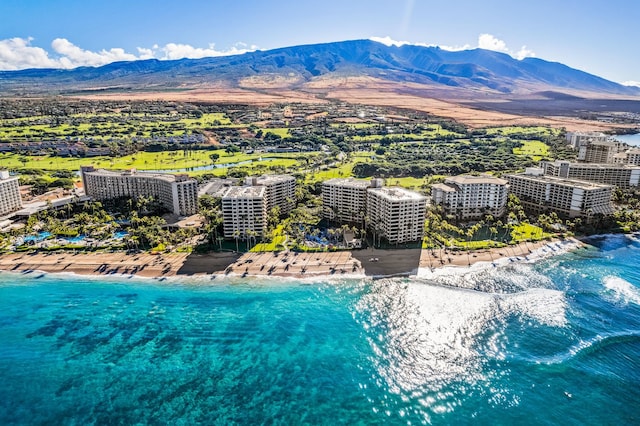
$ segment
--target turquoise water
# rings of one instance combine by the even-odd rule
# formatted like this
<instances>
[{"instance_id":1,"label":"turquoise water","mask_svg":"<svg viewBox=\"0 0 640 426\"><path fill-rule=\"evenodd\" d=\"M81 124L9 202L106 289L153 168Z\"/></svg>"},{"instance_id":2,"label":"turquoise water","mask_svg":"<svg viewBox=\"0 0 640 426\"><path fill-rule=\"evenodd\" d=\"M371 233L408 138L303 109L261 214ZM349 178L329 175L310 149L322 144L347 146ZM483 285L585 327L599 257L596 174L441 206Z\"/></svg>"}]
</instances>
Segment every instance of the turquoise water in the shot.
<instances>
[{"instance_id":1,"label":"turquoise water","mask_svg":"<svg viewBox=\"0 0 640 426\"><path fill-rule=\"evenodd\" d=\"M427 279L358 280L348 279L322 282L255 279L209 278L189 283L135 279L77 278L39 274L0 274L0 424L526 424L637 424L640 420L640 262L640 242L633 237L612 236L593 239L593 246L531 264L515 263Z\"/></svg>"},{"instance_id":2,"label":"turquoise water","mask_svg":"<svg viewBox=\"0 0 640 426\"><path fill-rule=\"evenodd\" d=\"M635 134L617 135L613 136L618 140L626 143L633 146L640 146L640 132Z\"/></svg>"}]
</instances>

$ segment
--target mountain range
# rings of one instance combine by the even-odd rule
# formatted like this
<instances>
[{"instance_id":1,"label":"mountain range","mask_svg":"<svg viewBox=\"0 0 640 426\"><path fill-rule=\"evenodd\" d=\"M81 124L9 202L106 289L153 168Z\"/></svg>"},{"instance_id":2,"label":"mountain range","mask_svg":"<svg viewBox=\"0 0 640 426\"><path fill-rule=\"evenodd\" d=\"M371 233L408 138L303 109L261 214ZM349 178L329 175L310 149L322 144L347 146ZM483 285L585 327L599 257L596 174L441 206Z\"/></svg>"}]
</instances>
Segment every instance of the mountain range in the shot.
<instances>
[{"instance_id":1,"label":"mountain range","mask_svg":"<svg viewBox=\"0 0 640 426\"><path fill-rule=\"evenodd\" d=\"M481 49L449 51L438 48L411 45L389 46L369 40L348 41L288 47L265 51L256 51L233 56L172 60L141 60L129 62L118 62L98 67L82 67L68 70L60 69L34 69L0 72L0 95L9 96L15 95L72 94L112 91L155 91L200 89L208 87L224 87L257 90L294 90L318 93L324 88L347 81L351 78L367 78L397 86L416 89L425 87L445 90L457 97L520 95L543 93L561 97L586 94L628 97L640 96L640 88L625 86L565 65L536 58L515 59L507 54Z\"/></svg>"}]
</instances>

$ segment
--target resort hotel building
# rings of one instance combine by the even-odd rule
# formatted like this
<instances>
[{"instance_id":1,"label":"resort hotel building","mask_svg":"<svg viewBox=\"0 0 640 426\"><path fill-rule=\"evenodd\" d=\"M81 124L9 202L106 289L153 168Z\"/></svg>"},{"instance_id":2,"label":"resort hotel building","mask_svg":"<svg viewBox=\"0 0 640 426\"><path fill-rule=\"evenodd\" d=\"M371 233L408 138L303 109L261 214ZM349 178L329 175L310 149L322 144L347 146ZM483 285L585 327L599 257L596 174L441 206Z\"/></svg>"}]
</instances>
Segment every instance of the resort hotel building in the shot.
<instances>
[{"instance_id":1,"label":"resort hotel building","mask_svg":"<svg viewBox=\"0 0 640 426\"><path fill-rule=\"evenodd\" d=\"M367 226L387 239L388 243L404 243L420 240L422 236L426 212L426 197L418 193L401 188L393 187L385 187L383 179L360 180L352 178L335 178L323 182L322 190L323 218L343 223L353 223L362 224L368 216Z\"/></svg>"},{"instance_id":2,"label":"resort hotel building","mask_svg":"<svg viewBox=\"0 0 640 426\"><path fill-rule=\"evenodd\" d=\"M367 189L384 186L384 179L363 180L350 178L334 178L323 182L322 191L323 218L342 223L362 223L364 219L367 202Z\"/></svg>"},{"instance_id":3,"label":"resort hotel building","mask_svg":"<svg viewBox=\"0 0 640 426\"><path fill-rule=\"evenodd\" d=\"M230 186L221 198L223 221L224 237L228 239L237 238L245 239L251 237L263 237L267 227L267 206L266 187L262 186Z\"/></svg>"},{"instance_id":4,"label":"resort hotel building","mask_svg":"<svg viewBox=\"0 0 640 426\"><path fill-rule=\"evenodd\" d=\"M505 175L510 187L510 192L518 197L526 211L535 214L545 213L549 211L555 212L561 217L567 218L584 217L588 220L595 214L609 215L613 212L611 202L613 186L604 184L543 175L543 170L538 168L528 168L524 173Z\"/></svg>"},{"instance_id":5,"label":"resort hotel building","mask_svg":"<svg viewBox=\"0 0 640 426\"><path fill-rule=\"evenodd\" d=\"M640 148L632 148L622 152L615 155L613 161L616 165L617 164L640 165Z\"/></svg>"},{"instance_id":6,"label":"resort hotel building","mask_svg":"<svg viewBox=\"0 0 640 426\"><path fill-rule=\"evenodd\" d=\"M10 176L9 172L2 170L0 173L0 217L21 209L22 207L22 202L19 190L19 180L17 176Z\"/></svg>"},{"instance_id":7,"label":"resort hotel building","mask_svg":"<svg viewBox=\"0 0 640 426\"><path fill-rule=\"evenodd\" d=\"M581 146L596 142L603 142L607 141L611 139L611 137L605 134L598 132L566 132L566 140L570 146L577 150Z\"/></svg>"},{"instance_id":8,"label":"resort hotel building","mask_svg":"<svg viewBox=\"0 0 640 426\"><path fill-rule=\"evenodd\" d=\"M637 186L640 182L640 166L613 164L600 164L574 163L567 161L558 160L554 162L545 161L540 163L545 175L570 179L582 180L606 184L616 186L620 188L627 188Z\"/></svg>"},{"instance_id":9,"label":"resort hotel building","mask_svg":"<svg viewBox=\"0 0 640 426\"><path fill-rule=\"evenodd\" d=\"M615 155L624 150L621 142L611 139L610 140L589 142L589 143L578 146L578 152L577 159L579 162L590 163L613 163Z\"/></svg>"},{"instance_id":10,"label":"resort hotel building","mask_svg":"<svg viewBox=\"0 0 640 426\"><path fill-rule=\"evenodd\" d=\"M433 184L431 194L433 203L442 206L446 214L453 215L459 220L468 220L479 219L488 214L499 217L504 214L508 198L508 184L507 180L485 175L459 175L445 179L444 183Z\"/></svg>"},{"instance_id":11,"label":"resort hotel building","mask_svg":"<svg viewBox=\"0 0 640 426\"><path fill-rule=\"evenodd\" d=\"M120 172L97 169L91 166L83 166L81 171L85 194L95 200L104 200L122 197L152 196L162 205L178 216L188 216L197 213L198 205L198 188L197 181L184 174L175 175L169 174L138 172L134 169L127 171Z\"/></svg>"},{"instance_id":12,"label":"resort hotel building","mask_svg":"<svg viewBox=\"0 0 640 426\"><path fill-rule=\"evenodd\" d=\"M390 243L404 243L421 240L423 233L426 211L426 204L427 198L421 194L398 187L374 187L367 190L367 213L370 222L370 226Z\"/></svg>"},{"instance_id":13,"label":"resort hotel building","mask_svg":"<svg viewBox=\"0 0 640 426\"><path fill-rule=\"evenodd\" d=\"M265 175L258 177L247 177L245 181L247 185L254 186L265 186L265 195L267 202L267 211L271 211L271 209L277 206L280 208L280 215L288 215L294 209L296 197L295 191L296 187L296 182L294 177L290 175Z\"/></svg>"}]
</instances>

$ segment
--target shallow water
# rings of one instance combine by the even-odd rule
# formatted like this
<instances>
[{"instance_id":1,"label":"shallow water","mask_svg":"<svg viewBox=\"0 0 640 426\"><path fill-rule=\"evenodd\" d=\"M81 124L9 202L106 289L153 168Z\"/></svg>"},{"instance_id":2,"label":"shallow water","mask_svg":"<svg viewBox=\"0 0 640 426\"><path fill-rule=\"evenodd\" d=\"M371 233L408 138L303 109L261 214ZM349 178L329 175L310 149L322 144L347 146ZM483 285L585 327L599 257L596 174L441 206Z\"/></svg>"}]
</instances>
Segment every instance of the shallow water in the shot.
<instances>
[{"instance_id":1,"label":"shallow water","mask_svg":"<svg viewBox=\"0 0 640 426\"><path fill-rule=\"evenodd\" d=\"M640 243L632 237L610 236L592 240L593 246L531 264L513 263L428 278L371 280L351 279L322 282L266 279L217 279L191 283L91 278L34 274L0 274L0 424L103 424L107 423L218 424L276 423L281 424L469 424L627 424L639 422L640 380L640 274L636 267L640 258Z\"/></svg>"}]
</instances>

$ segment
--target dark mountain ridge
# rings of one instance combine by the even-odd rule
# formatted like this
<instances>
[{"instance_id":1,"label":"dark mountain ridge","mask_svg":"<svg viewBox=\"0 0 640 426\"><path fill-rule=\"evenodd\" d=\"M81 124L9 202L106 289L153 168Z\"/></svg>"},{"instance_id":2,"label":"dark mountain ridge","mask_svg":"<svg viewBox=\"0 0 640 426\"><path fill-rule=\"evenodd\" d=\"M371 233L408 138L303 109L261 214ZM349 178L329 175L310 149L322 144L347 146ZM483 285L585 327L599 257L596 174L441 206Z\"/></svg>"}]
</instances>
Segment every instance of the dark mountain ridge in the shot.
<instances>
[{"instance_id":1,"label":"dark mountain ridge","mask_svg":"<svg viewBox=\"0 0 640 426\"><path fill-rule=\"evenodd\" d=\"M117 62L99 67L82 67L68 70L56 69L34 69L0 72L0 95L61 94L106 88L125 88L129 90L139 90L207 87L212 84L224 84L230 87L239 87L245 79L269 76L282 76L292 88L300 88L320 77L368 76L399 83L412 83L478 90L500 94L571 90L613 95L640 95L640 88L624 86L562 64L535 58L515 59L504 53L480 49L453 52L434 47L425 47L412 45L390 46L368 40L349 41L289 47L230 56L174 60L143 60L128 62Z\"/></svg>"}]
</instances>

